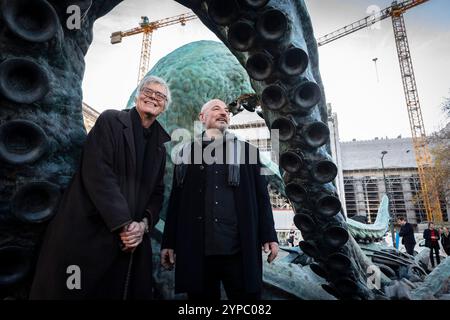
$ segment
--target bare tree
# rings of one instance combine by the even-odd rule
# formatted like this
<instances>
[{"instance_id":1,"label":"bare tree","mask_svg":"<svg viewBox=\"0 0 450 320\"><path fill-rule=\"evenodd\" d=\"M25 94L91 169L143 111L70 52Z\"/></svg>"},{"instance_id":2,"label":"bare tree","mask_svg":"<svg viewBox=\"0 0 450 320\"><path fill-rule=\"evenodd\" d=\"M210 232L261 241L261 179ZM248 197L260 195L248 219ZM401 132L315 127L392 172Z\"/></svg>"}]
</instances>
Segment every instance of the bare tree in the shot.
<instances>
[{"instance_id":1,"label":"bare tree","mask_svg":"<svg viewBox=\"0 0 450 320\"><path fill-rule=\"evenodd\" d=\"M438 132L434 133L431 137L431 151L433 158L435 167L436 179L437 187L439 191L442 198L446 199L450 198L450 120L445 127ZM449 121L450 119L450 97L447 97L442 104L442 108Z\"/></svg>"},{"instance_id":2,"label":"bare tree","mask_svg":"<svg viewBox=\"0 0 450 320\"><path fill-rule=\"evenodd\" d=\"M445 100L442 105L442 109L445 114L446 114L449 119L450 117L450 96L449 97L445 98ZM449 90L449 95L450 95L450 91Z\"/></svg>"}]
</instances>

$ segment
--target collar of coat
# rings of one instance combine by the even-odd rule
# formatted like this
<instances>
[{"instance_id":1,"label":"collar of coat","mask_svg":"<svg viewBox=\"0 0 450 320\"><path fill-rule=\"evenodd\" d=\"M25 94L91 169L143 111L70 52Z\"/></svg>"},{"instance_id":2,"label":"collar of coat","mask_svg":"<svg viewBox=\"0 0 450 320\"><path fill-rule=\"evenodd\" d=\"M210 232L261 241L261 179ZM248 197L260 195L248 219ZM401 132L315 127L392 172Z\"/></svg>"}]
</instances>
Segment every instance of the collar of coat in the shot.
<instances>
[{"instance_id":1,"label":"collar of coat","mask_svg":"<svg viewBox=\"0 0 450 320\"><path fill-rule=\"evenodd\" d=\"M152 125L158 134L157 133L158 141L158 145L161 145L171 140L170 136L157 120L156 119ZM121 123L127 128L131 128L132 126L132 122L130 109L124 109L126 110L121 110L117 115L118 118Z\"/></svg>"}]
</instances>

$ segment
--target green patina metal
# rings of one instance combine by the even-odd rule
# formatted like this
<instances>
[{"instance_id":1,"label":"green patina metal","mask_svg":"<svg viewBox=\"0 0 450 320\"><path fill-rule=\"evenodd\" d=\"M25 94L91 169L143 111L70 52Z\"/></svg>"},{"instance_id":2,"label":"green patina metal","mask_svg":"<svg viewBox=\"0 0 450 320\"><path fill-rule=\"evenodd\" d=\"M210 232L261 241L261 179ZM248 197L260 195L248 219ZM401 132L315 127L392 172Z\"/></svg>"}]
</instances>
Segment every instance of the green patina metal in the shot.
<instances>
[{"instance_id":1,"label":"green patina metal","mask_svg":"<svg viewBox=\"0 0 450 320\"><path fill-rule=\"evenodd\" d=\"M360 222L350 219L347 220L348 229L351 235L356 239L366 239L371 240L383 238L388 230L389 226L390 215L389 210L389 201L388 196L384 195L378 209L377 216L376 220L374 224L364 224Z\"/></svg>"},{"instance_id":2,"label":"green patina metal","mask_svg":"<svg viewBox=\"0 0 450 320\"><path fill-rule=\"evenodd\" d=\"M254 93L247 73L235 57L222 43L211 41L200 41L187 44L177 49L160 60L148 73L162 78L167 81L172 93L172 103L168 111L158 118L169 133L178 128L183 128L193 132L193 124L198 118L198 114L203 104L212 99L217 98L229 103L235 100L241 95ZM131 108L134 104L135 92L132 92L126 108Z\"/></svg>"}]
</instances>

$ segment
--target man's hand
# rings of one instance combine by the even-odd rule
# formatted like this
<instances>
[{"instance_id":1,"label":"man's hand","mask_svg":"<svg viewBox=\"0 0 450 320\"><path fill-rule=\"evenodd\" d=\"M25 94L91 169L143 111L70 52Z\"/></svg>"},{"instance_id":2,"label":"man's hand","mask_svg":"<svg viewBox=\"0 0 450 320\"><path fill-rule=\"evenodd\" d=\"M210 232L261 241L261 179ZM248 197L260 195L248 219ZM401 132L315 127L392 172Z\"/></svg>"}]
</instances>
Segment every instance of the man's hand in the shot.
<instances>
[{"instance_id":1,"label":"man's hand","mask_svg":"<svg viewBox=\"0 0 450 320\"><path fill-rule=\"evenodd\" d=\"M176 256L173 249L162 249L160 255L161 264L165 269L170 270L172 269L175 263L175 260Z\"/></svg>"},{"instance_id":2,"label":"man's hand","mask_svg":"<svg viewBox=\"0 0 450 320\"><path fill-rule=\"evenodd\" d=\"M267 259L268 263L271 263L276 257L278 253L279 247L278 243L276 242L268 242L264 244L263 249L265 253L269 253L269 251L271 252Z\"/></svg>"},{"instance_id":3,"label":"man's hand","mask_svg":"<svg viewBox=\"0 0 450 320\"><path fill-rule=\"evenodd\" d=\"M143 236L145 232L145 225L142 223L138 223L140 222L133 221L133 222L123 228L121 233L120 234L121 241L122 241L125 247L124 247L123 251L131 252L134 251L137 246L142 242Z\"/></svg>"}]
</instances>

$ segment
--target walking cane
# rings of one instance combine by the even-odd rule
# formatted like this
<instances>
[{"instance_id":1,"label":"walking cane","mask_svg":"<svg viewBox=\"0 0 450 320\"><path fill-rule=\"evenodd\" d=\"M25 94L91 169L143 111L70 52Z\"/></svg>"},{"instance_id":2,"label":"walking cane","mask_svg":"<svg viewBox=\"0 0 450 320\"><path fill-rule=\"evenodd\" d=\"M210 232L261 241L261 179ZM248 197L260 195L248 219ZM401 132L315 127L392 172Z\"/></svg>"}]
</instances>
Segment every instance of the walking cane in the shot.
<instances>
[{"instance_id":1,"label":"walking cane","mask_svg":"<svg viewBox=\"0 0 450 320\"><path fill-rule=\"evenodd\" d=\"M132 265L133 261L133 252L131 252L130 257L129 263L128 264L128 268L125 281L123 296L123 300L127 300L128 290L130 281Z\"/></svg>"}]
</instances>

